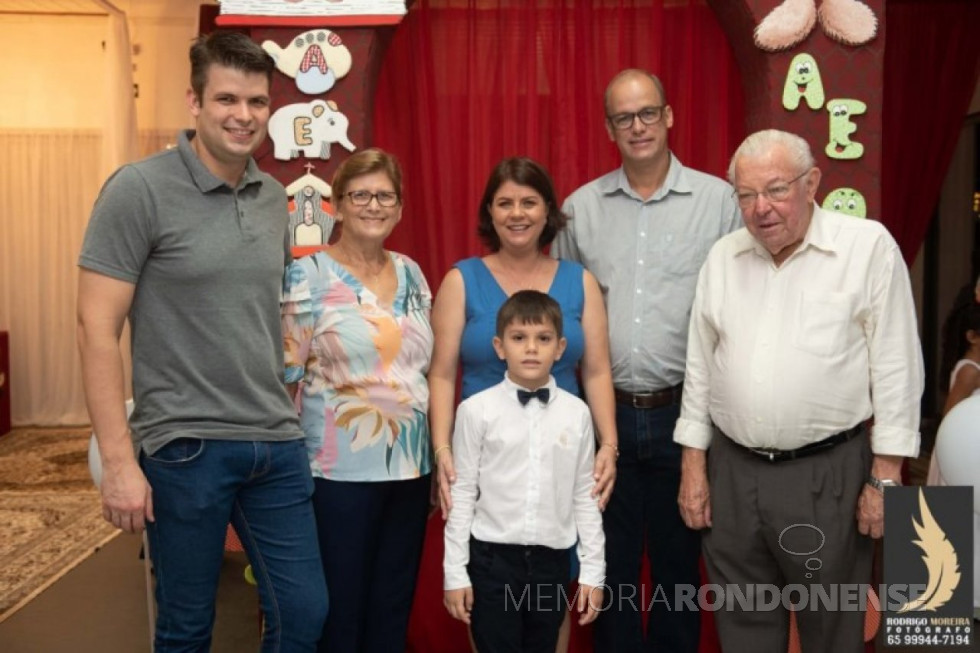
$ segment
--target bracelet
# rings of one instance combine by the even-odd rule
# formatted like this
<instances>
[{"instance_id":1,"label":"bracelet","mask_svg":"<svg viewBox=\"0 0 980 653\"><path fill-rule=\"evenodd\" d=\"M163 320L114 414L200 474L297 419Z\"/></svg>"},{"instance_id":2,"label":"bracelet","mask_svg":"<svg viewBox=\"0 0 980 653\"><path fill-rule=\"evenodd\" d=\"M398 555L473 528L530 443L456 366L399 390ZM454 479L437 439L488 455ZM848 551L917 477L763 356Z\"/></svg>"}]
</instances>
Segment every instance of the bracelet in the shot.
<instances>
[{"instance_id":1,"label":"bracelet","mask_svg":"<svg viewBox=\"0 0 980 653\"><path fill-rule=\"evenodd\" d=\"M612 448L614 452L617 459L619 458L620 454L619 450L617 445L611 443L603 442L601 443L600 444L600 448L604 446L606 446Z\"/></svg>"},{"instance_id":2,"label":"bracelet","mask_svg":"<svg viewBox=\"0 0 980 653\"><path fill-rule=\"evenodd\" d=\"M438 455L441 451L445 450L449 450L451 453L451 445L446 444L439 447L437 447L433 453L433 460L437 460Z\"/></svg>"}]
</instances>

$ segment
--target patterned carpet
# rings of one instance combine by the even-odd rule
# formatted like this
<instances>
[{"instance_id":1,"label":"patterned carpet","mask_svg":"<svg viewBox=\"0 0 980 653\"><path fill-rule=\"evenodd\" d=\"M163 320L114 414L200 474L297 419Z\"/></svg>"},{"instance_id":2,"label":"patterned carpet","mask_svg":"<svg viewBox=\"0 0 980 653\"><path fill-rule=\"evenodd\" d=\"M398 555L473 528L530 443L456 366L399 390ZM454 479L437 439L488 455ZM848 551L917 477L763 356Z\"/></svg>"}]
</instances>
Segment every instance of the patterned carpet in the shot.
<instances>
[{"instance_id":1,"label":"patterned carpet","mask_svg":"<svg viewBox=\"0 0 980 653\"><path fill-rule=\"evenodd\" d=\"M99 498L88 473L87 452L90 428L57 429L22 428L0 437L0 623L120 532L102 519Z\"/></svg>"}]
</instances>

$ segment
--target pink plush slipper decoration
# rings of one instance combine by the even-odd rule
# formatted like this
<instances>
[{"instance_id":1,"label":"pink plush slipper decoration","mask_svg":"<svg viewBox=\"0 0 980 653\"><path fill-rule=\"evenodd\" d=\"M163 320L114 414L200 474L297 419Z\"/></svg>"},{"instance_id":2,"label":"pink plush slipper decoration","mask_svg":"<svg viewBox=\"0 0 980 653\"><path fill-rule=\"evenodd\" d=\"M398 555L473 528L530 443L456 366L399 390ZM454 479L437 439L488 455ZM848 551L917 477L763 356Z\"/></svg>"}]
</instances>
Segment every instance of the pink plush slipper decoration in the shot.
<instances>
[{"instance_id":1,"label":"pink plush slipper decoration","mask_svg":"<svg viewBox=\"0 0 980 653\"><path fill-rule=\"evenodd\" d=\"M824 31L829 37L846 45L857 46L868 42L874 38L877 28L877 19L872 9L862 2L855 0L824 0L819 10L818 16Z\"/></svg>"},{"instance_id":2,"label":"pink plush slipper decoration","mask_svg":"<svg viewBox=\"0 0 980 653\"><path fill-rule=\"evenodd\" d=\"M757 46L761 49L768 51L776 51L788 49L805 39L814 27L816 20L816 11L815 0L784 0L781 4L772 10L757 26L754 33L754 39Z\"/></svg>"}]
</instances>

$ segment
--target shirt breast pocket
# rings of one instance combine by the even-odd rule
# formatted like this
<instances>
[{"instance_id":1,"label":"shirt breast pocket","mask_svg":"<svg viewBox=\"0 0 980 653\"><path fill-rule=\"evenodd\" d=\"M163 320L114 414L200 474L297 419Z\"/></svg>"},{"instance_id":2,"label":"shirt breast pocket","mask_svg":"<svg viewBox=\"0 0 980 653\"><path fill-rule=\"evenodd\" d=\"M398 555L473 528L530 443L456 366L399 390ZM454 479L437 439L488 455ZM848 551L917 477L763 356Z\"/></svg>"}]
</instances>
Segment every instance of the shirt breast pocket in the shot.
<instances>
[{"instance_id":1,"label":"shirt breast pocket","mask_svg":"<svg viewBox=\"0 0 980 653\"><path fill-rule=\"evenodd\" d=\"M803 293L799 305L793 342L795 347L811 354L824 357L835 353L846 352L847 337L853 317L854 298L850 293L836 292L825 293Z\"/></svg>"},{"instance_id":2,"label":"shirt breast pocket","mask_svg":"<svg viewBox=\"0 0 980 653\"><path fill-rule=\"evenodd\" d=\"M682 277L697 275L706 257L709 245L700 241L687 236L671 234L664 234L660 241L660 253L664 269L666 273L673 276Z\"/></svg>"}]
</instances>

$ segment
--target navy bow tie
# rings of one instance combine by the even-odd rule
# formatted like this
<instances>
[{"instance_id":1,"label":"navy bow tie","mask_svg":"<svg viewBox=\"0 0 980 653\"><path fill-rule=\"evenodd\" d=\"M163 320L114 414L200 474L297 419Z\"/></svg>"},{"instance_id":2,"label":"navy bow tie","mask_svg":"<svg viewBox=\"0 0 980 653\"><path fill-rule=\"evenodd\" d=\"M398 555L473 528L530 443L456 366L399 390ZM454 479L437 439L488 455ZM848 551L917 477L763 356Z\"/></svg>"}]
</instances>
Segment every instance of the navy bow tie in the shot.
<instances>
[{"instance_id":1,"label":"navy bow tie","mask_svg":"<svg viewBox=\"0 0 980 653\"><path fill-rule=\"evenodd\" d=\"M549 388L543 387L533 391L529 391L521 389L517 389L517 397L522 406L527 404L532 398L536 398L547 405L550 395Z\"/></svg>"}]
</instances>

